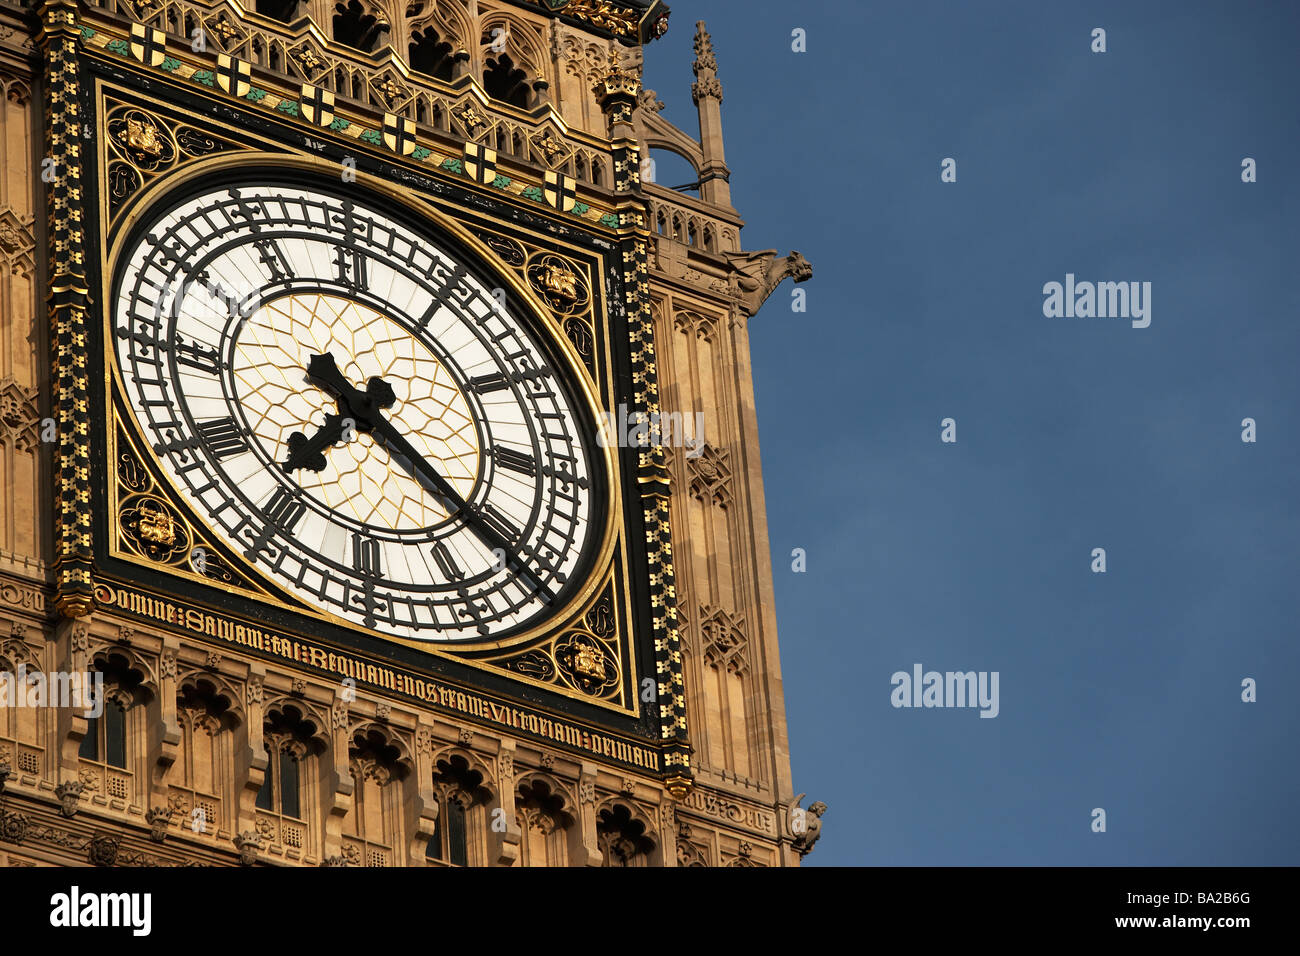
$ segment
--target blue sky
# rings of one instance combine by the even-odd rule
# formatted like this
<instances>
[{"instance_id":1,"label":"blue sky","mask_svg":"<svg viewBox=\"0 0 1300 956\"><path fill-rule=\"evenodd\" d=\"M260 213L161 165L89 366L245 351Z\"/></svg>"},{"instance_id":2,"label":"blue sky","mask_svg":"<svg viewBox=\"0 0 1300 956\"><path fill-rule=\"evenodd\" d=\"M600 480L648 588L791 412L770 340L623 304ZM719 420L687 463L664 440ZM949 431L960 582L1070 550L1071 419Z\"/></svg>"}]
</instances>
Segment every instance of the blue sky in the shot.
<instances>
[{"instance_id":1,"label":"blue sky","mask_svg":"<svg viewBox=\"0 0 1300 956\"><path fill-rule=\"evenodd\" d=\"M669 34L647 49L646 79L679 127L698 132L690 94L693 22L707 20L719 62L727 152L745 249L799 249L814 265L806 313L791 313L788 283L750 323L795 789L830 804L812 864L1294 865L1300 862L1298 720L1300 573L1300 386L1299 182L1293 166L1300 151L1300 4L1209 2L1040 3L677 1ZM890 676L918 662L927 669L1000 672L1000 716L986 720L970 709L894 709ZM1152 282L1151 327L1139 330L1123 319L1045 318L1042 287L1070 273L1081 280ZM1241 182L1242 158L1257 160L1258 183ZM940 442L940 421L956 419L957 443ZM1240 701L1244 677L1258 681L1258 702ZM1091 573L1091 550L1106 549L1107 573ZM957 160L957 182L939 181L944 157ZM1090 52L1093 28L1106 29L1107 53ZM807 573L790 570L794 547L807 549ZM1241 442L1244 417L1257 420L1258 442ZM792 29L807 31L807 53L791 52ZM1107 810L1106 833L1090 831L1094 807Z\"/></svg>"}]
</instances>

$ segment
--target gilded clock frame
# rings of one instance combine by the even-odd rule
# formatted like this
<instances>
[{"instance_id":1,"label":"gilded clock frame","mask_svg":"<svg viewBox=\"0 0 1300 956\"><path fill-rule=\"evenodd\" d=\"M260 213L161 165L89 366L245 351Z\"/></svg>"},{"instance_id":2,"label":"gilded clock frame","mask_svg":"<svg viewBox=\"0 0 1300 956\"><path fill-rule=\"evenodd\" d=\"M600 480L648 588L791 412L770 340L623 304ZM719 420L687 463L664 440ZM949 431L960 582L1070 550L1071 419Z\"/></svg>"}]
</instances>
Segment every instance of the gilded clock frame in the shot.
<instances>
[{"instance_id":1,"label":"gilded clock frame","mask_svg":"<svg viewBox=\"0 0 1300 956\"><path fill-rule=\"evenodd\" d=\"M512 637L484 641L422 642L371 631L341 617L276 596L283 588L258 566L241 564L237 570L262 586L256 590L226 586L224 590L275 605L283 610L435 655L467 662L465 657L451 648L467 652L535 647L578 625L610 582L615 548L621 543L623 503L617 457L598 443L593 455L607 475L608 492L597 551L586 583L566 604L543 623ZM132 223L190 182L211 177L215 180L224 171L252 164L289 170L319 171L324 161L251 151L205 158L146 183L130 215L117 226L101 280L101 342L111 342L112 315L111 286ZM557 333L554 321L544 319L550 311L488 246L455 221L442 219L378 178L358 171L356 184L428 218L454 238L466 252L491 266L542 322L554 343L564 352L571 382L579 383L578 393L584 412L598 422L603 410L579 355L566 336ZM115 357L105 348L105 362L108 369L103 396L104 409L111 409L109 439L110 460L118 462L118 427L135 432L134 418L115 401L123 385ZM514 672L511 676L590 703L628 713L635 711ZM110 555L158 572L161 566L124 548L110 535ZM118 481L109 481L109 515L119 518L121 492ZM165 571L210 586L213 579L167 564ZM159 477L173 505L183 499L180 490L164 471ZM635 655L630 655L631 674L620 676L620 685L637 686ZM181 511L196 534L214 540L202 525ZM131 450L149 466L154 463L140 452L137 438ZM631 606L623 607L623 620L631 620ZM101 161L106 147L100 139ZM106 197L101 197L101 208L106 207ZM622 594L628 595L625 579Z\"/></svg>"},{"instance_id":2,"label":"gilded clock frame","mask_svg":"<svg viewBox=\"0 0 1300 956\"><path fill-rule=\"evenodd\" d=\"M294 145L304 126L188 83L202 72L185 50L155 69L109 55L126 56L120 25L97 16L85 27L72 0L46 0L40 10L40 45L45 64L46 147L59 173L48 190L50 285L49 314L55 347L56 405L61 409L54 470L57 491L56 604L63 616L76 617L94 609L97 590L108 583L93 558L101 535L93 529L92 493L117 494L114 481L101 491L90 486L92 444L117 447L111 377L106 374L97 435L89 412L95 389L88 377L88 327L95 321L93 296L87 286L86 253L94 254L99 244L86 234L82 147L93 135L82 119L104 120L103 91L114 87L130 100L155 85L173 91L163 110L186 116L215 135L222 122L246 115L263 133L240 124L229 141L258 141L282 162L337 171L337 166ZM511 286L516 298L544 320L550 315L512 269L446 216L458 206L454 198L436 199L434 193L476 194L582 237L583 246L571 245L550 226L545 233L529 228L516 213L509 232L530 234L542 249L562 248L591 264L587 275L605 307L622 313L626 328L615 338L612 325L594 316L590 327L603 341L605 383L599 390L613 407L622 397L633 410L658 411L658 389L648 291L647 252L649 234L639 191L637 147L624 128L607 141L615 172L614 198L584 195L584 216L538 209L538 189L531 197L518 180L507 192L467 181L445 160L442 167L404 160L374 143L307 127L314 137L380 165L448 186L402 196L403 205L430 219ZM673 793L685 792L691 781L668 518L670 500L662 449L652 446L627 454L625 448L611 452L608 521L614 525L616 580L632 706L604 708L625 716L607 729L654 744L663 754L663 772ZM593 698L416 642L418 651L507 677L492 686L530 685L600 710ZM594 575L568 608L579 607L579 616L552 617L550 631L558 636L587 611L581 600L602 595ZM660 703L638 707L637 667L657 675ZM565 336L553 336L553 344L577 371L572 380L589 400L591 387ZM268 101L287 102L282 78L260 76ZM104 145L100 143L95 172L99 203L106 203ZM114 274L106 255L100 272L102 303ZM607 720L560 708L572 721L607 725ZM388 192L388 182L357 172L379 196ZM391 642L396 640L344 622L338 627ZM207 104L198 114L176 100L185 96ZM97 209L101 230L107 232L107 209ZM376 121L350 112L353 124ZM480 230L491 221L480 205ZM322 143L305 137L307 147L321 151ZM211 580L193 575L193 582L213 587ZM613 299L606 278L619 283ZM534 692L521 701L539 701Z\"/></svg>"}]
</instances>

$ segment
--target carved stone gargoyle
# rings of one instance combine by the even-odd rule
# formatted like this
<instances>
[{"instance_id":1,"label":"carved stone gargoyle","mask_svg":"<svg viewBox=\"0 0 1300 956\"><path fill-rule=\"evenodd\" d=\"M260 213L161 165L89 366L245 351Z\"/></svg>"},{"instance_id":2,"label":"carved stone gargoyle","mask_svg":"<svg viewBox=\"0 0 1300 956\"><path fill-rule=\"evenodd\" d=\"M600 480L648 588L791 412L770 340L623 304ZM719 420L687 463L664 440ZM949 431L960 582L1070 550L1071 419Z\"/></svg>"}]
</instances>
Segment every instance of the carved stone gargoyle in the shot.
<instances>
[{"instance_id":1,"label":"carved stone gargoyle","mask_svg":"<svg viewBox=\"0 0 1300 956\"><path fill-rule=\"evenodd\" d=\"M821 817L829 808L824 802L818 801L811 804L806 810L799 805L807 795L802 793L795 798L794 805L790 808L789 825L793 838L792 846L802 859L811 852L821 833Z\"/></svg>"},{"instance_id":2,"label":"carved stone gargoyle","mask_svg":"<svg viewBox=\"0 0 1300 956\"><path fill-rule=\"evenodd\" d=\"M756 252L723 253L732 270L729 280L743 312L749 317L755 315L767 299L785 278L792 278L795 283L801 283L811 278L813 273L812 265L797 251L793 251L787 256L777 259L777 251L773 249Z\"/></svg>"}]
</instances>

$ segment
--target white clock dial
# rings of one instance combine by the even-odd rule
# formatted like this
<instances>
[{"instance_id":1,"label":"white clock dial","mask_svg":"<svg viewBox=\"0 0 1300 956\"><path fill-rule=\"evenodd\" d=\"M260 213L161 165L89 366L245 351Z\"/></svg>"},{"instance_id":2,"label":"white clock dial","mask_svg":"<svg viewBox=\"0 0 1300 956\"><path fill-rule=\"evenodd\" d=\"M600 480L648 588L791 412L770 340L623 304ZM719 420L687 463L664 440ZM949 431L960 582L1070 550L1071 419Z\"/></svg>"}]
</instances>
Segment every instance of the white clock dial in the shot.
<instances>
[{"instance_id":1,"label":"white clock dial","mask_svg":"<svg viewBox=\"0 0 1300 956\"><path fill-rule=\"evenodd\" d=\"M118 366L136 419L168 474L200 515L236 550L302 598L336 615L387 633L422 640L478 640L516 633L555 611L594 545L601 484L593 462L584 414L533 327L485 283L482 273L437 241L356 197L292 185L240 185L210 188L155 217L125 252L116 290L114 331Z\"/></svg>"}]
</instances>

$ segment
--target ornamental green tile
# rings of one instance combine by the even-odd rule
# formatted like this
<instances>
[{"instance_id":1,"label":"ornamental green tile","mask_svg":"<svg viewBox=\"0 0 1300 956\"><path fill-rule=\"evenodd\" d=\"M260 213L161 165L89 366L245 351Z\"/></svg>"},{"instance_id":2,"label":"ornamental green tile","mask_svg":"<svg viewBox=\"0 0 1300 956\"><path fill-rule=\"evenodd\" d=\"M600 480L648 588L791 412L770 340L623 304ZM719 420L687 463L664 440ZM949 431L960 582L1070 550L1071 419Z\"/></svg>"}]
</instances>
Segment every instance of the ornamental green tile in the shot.
<instances>
[{"instance_id":1,"label":"ornamental green tile","mask_svg":"<svg viewBox=\"0 0 1300 956\"><path fill-rule=\"evenodd\" d=\"M423 161L431 155L432 150L426 147L418 146L413 151L412 156L415 161Z\"/></svg>"},{"instance_id":2,"label":"ornamental green tile","mask_svg":"<svg viewBox=\"0 0 1300 956\"><path fill-rule=\"evenodd\" d=\"M351 126L351 122L341 117L337 117L330 123L329 130L338 132L346 130Z\"/></svg>"},{"instance_id":3,"label":"ornamental green tile","mask_svg":"<svg viewBox=\"0 0 1300 956\"><path fill-rule=\"evenodd\" d=\"M165 57L159 68L166 72L173 72L178 69L181 65L180 61L171 57Z\"/></svg>"},{"instance_id":4,"label":"ornamental green tile","mask_svg":"<svg viewBox=\"0 0 1300 956\"><path fill-rule=\"evenodd\" d=\"M260 102L267 95L266 91L253 88L245 96L245 98L252 102Z\"/></svg>"},{"instance_id":5,"label":"ornamental green tile","mask_svg":"<svg viewBox=\"0 0 1300 956\"><path fill-rule=\"evenodd\" d=\"M529 186L524 189L521 194L522 197L539 203L544 202L544 197L541 188L536 186Z\"/></svg>"},{"instance_id":6,"label":"ornamental green tile","mask_svg":"<svg viewBox=\"0 0 1300 956\"><path fill-rule=\"evenodd\" d=\"M296 101L283 100L277 105L276 109L288 115L296 117L299 116L299 105Z\"/></svg>"},{"instance_id":7,"label":"ornamental green tile","mask_svg":"<svg viewBox=\"0 0 1300 956\"><path fill-rule=\"evenodd\" d=\"M579 216L583 215L590 209L589 205L580 202L576 202L572 209L572 214Z\"/></svg>"},{"instance_id":8,"label":"ornamental green tile","mask_svg":"<svg viewBox=\"0 0 1300 956\"><path fill-rule=\"evenodd\" d=\"M215 76L212 71L204 70L198 70L190 78L195 82L210 87L214 87L215 83Z\"/></svg>"},{"instance_id":9,"label":"ornamental green tile","mask_svg":"<svg viewBox=\"0 0 1300 956\"><path fill-rule=\"evenodd\" d=\"M616 214L610 213L602 216L599 221L599 224L608 228L618 228L620 224L619 216Z\"/></svg>"},{"instance_id":10,"label":"ornamental green tile","mask_svg":"<svg viewBox=\"0 0 1300 956\"><path fill-rule=\"evenodd\" d=\"M463 161L457 158L449 157L441 164L443 168L457 174L463 174Z\"/></svg>"},{"instance_id":11,"label":"ornamental green tile","mask_svg":"<svg viewBox=\"0 0 1300 956\"><path fill-rule=\"evenodd\" d=\"M105 49L117 55L126 57L130 55L129 45L125 40L116 39L110 41L106 44Z\"/></svg>"},{"instance_id":12,"label":"ornamental green tile","mask_svg":"<svg viewBox=\"0 0 1300 956\"><path fill-rule=\"evenodd\" d=\"M495 178L492 184L495 188L502 189L508 188L512 181L509 177L499 174Z\"/></svg>"},{"instance_id":13,"label":"ornamental green tile","mask_svg":"<svg viewBox=\"0 0 1300 956\"><path fill-rule=\"evenodd\" d=\"M372 130L364 130L358 135L360 140L377 146L382 144L382 136L378 131Z\"/></svg>"}]
</instances>

